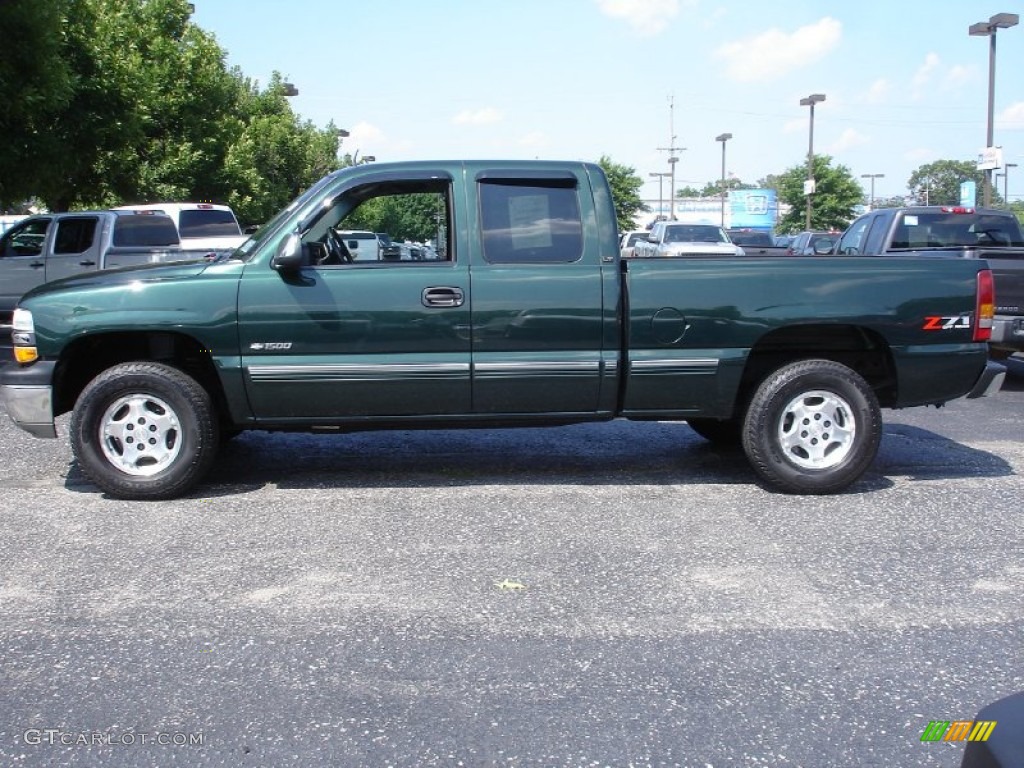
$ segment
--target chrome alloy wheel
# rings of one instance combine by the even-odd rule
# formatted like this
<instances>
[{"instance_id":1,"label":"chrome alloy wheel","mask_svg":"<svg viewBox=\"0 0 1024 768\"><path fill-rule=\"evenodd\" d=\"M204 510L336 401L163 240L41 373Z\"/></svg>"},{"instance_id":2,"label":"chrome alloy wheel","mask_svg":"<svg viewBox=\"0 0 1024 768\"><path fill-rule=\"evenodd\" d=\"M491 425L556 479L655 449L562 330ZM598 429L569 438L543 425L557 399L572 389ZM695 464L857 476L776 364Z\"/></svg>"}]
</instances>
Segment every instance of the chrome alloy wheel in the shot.
<instances>
[{"instance_id":1,"label":"chrome alloy wheel","mask_svg":"<svg viewBox=\"0 0 1024 768\"><path fill-rule=\"evenodd\" d=\"M791 400L783 409L778 424L778 441L788 460L801 468L810 469L828 469L839 465L847 456L854 446L856 434L856 423L852 415L853 411L849 403L835 393L822 390L805 391Z\"/></svg>"},{"instance_id":2,"label":"chrome alloy wheel","mask_svg":"<svg viewBox=\"0 0 1024 768\"><path fill-rule=\"evenodd\" d=\"M173 462L181 451L182 439L180 422L177 414L165 401L152 395L137 393L121 396L106 409L100 422L100 441L103 454L112 465L126 474L137 476L154 476Z\"/></svg>"}]
</instances>

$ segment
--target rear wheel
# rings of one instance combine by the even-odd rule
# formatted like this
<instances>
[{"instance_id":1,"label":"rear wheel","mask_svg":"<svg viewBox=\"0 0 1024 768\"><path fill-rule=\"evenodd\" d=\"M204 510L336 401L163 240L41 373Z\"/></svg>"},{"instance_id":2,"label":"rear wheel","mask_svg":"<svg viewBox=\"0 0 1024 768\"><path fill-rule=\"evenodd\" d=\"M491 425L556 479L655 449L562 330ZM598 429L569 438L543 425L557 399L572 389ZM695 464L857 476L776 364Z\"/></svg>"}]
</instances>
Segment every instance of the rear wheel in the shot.
<instances>
[{"instance_id":1,"label":"rear wheel","mask_svg":"<svg viewBox=\"0 0 1024 768\"><path fill-rule=\"evenodd\" d=\"M770 485L787 492L813 494L836 492L847 487L863 475L876 456L882 432L881 412L875 395L863 378L847 366L828 360L805 360L782 367L767 377L757 390L746 413L742 433L743 446L756 473Z\"/></svg>"},{"instance_id":2,"label":"rear wheel","mask_svg":"<svg viewBox=\"0 0 1024 768\"><path fill-rule=\"evenodd\" d=\"M159 363L142 362L121 364L104 371L85 387L75 406L71 421L71 439L73 451L82 471L92 482L114 497L125 499L165 499L185 494L206 474L216 455L219 429L210 396L196 381L178 369Z\"/></svg>"}]
</instances>

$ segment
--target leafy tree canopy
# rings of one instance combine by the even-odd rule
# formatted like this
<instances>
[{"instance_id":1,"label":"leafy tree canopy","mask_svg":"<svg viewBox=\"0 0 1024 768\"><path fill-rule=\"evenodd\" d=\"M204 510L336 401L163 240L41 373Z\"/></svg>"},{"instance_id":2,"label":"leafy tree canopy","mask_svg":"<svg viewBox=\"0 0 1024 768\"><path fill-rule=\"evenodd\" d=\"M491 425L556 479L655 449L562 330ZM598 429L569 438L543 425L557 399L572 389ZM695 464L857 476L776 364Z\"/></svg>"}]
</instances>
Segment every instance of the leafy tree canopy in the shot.
<instances>
[{"instance_id":1,"label":"leafy tree canopy","mask_svg":"<svg viewBox=\"0 0 1024 768\"><path fill-rule=\"evenodd\" d=\"M862 201L863 191L848 168L842 165L833 166L831 156L815 155L813 165L816 190L812 202L811 230L843 230L854 217L856 206ZM788 211L778 220L777 231L781 233L791 233L806 230L806 198L803 191L807 173L807 164L800 164L789 169L779 176L772 176L765 180L772 183L765 185L777 189L780 203L788 205Z\"/></svg>"},{"instance_id":2,"label":"leafy tree canopy","mask_svg":"<svg viewBox=\"0 0 1024 768\"><path fill-rule=\"evenodd\" d=\"M615 163L607 156L602 155L598 163L607 177L610 187L616 213L617 222L619 231L623 232L634 229L636 214L650 210L640 197L640 190L644 181L636 174L635 168Z\"/></svg>"}]
</instances>

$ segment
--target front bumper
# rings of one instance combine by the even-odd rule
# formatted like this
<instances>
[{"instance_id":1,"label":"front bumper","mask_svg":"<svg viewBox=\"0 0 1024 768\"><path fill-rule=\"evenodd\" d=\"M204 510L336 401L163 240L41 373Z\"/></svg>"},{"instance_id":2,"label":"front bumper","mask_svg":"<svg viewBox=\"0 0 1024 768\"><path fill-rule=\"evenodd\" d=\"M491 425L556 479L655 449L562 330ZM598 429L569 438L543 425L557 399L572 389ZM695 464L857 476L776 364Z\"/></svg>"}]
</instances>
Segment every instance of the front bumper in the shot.
<instances>
[{"instance_id":1,"label":"front bumper","mask_svg":"<svg viewBox=\"0 0 1024 768\"><path fill-rule=\"evenodd\" d=\"M1006 367L998 363L992 361L988 361L985 368L972 389L965 397L971 399L988 396L996 392L1001 388L1006 375Z\"/></svg>"},{"instance_id":2,"label":"front bumper","mask_svg":"<svg viewBox=\"0 0 1024 768\"><path fill-rule=\"evenodd\" d=\"M57 437L52 408L52 379L55 363L47 361L40 361L28 366L21 366L11 363L0 368L0 397L12 421L22 429L37 437L44 438L53 438Z\"/></svg>"}]
</instances>

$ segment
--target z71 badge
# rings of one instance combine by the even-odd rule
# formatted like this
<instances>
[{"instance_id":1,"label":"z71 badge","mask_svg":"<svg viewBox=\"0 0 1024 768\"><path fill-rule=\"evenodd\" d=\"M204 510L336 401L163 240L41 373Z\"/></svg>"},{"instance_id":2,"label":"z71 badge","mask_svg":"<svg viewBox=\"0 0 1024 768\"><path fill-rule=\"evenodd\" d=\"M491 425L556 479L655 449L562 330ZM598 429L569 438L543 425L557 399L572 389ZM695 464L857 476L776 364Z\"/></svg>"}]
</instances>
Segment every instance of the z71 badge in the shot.
<instances>
[{"instance_id":1,"label":"z71 badge","mask_svg":"<svg viewBox=\"0 0 1024 768\"><path fill-rule=\"evenodd\" d=\"M957 316L926 316L922 329L928 331L936 331L965 329L969 330L971 327L971 315L965 314Z\"/></svg>"}]
</instances>

